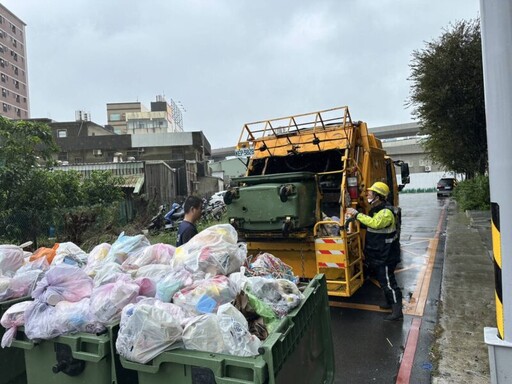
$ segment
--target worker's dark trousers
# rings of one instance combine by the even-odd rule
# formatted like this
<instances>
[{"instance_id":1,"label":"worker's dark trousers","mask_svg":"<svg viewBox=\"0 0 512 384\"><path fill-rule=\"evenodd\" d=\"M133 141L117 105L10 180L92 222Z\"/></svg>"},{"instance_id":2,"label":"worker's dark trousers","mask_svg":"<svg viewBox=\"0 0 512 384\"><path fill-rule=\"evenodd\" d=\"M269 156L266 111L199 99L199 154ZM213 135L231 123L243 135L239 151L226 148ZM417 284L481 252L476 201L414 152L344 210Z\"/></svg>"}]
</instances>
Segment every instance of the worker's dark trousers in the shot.
<instances>
[{"instance_id":1,"label":"worker's dark trousers","mask_svg":"<svg viewBox=\"0 0 512 384\"><path fill-rule=\"evenodd\" d=\"M402 293L400 288L398 287L394 272L396 264L391 265L373 266L372 271L375 277L379 283L385 295L387 302L390 304L402 303Z\"/></svg>"}]
</instances>

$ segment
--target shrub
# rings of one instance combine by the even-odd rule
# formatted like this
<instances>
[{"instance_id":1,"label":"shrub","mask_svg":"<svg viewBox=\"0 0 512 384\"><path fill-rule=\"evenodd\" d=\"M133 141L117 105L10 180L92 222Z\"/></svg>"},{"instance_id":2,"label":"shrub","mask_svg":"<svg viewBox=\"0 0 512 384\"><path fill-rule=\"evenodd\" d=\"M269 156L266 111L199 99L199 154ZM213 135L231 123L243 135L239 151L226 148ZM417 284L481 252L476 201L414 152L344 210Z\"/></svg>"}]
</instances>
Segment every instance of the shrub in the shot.
<instances>
[{"instance_id":1,"label":"shrub","mask_svg":"<svg viewBox=\"0 0 512 384\"><path fill-rule=\"evenodd\" d=\"M460 210L486 210L490 209L490 195L489 180L488 176L476 176L475 178L459 182L454 191L453 195L458 204Z\"/></svg>"}]
</instances>

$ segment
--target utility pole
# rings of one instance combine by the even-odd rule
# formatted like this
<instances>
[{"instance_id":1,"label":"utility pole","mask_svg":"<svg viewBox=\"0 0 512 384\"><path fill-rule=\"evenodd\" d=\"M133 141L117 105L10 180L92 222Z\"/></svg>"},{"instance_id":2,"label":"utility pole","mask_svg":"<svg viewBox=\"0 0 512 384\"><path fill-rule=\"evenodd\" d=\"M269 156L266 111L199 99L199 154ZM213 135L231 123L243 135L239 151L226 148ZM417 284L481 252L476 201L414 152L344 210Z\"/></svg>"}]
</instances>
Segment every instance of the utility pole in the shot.
<instances>
[{"instance_id":1,"label":"utility pole","mask_svg":"<svg viewBox=\"0 0 512 384\"><path fill-rule=\"evenodd\" d=\"M484 328L485 341L488 346L491 378L492 384L503 384L512 382L512 239L512 205L510 198L512 183L510 176L512 172L512 156L510 152L512 147L512 0L480 0L482 43L485 95L485 100L490 182L493 250L495 278L496 318L497 328L489 327Z\"/></svg>"}]
</instances>

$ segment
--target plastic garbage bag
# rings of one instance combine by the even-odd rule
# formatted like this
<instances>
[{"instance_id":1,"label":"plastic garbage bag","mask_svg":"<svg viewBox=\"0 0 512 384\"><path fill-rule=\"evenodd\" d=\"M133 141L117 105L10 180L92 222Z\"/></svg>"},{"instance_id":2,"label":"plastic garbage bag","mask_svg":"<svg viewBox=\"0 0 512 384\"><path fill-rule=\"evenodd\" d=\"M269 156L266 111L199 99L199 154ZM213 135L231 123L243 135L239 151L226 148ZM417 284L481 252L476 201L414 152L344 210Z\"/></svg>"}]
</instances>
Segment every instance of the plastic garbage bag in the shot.
<instances>
[{"instance_id":1,"label":"plastic garbage bag","mask_svg":"<svg viewBox=\"0 0 512 384\"><path fill-rule=\"evenodd\" d=\"M112 245L106 258L114 258L117 263L121 264L130 257L137 257L143 252L146 247L151 245L148 239L142 234L133 236L126 236L123 231Z\"/></svg>"},{"instance_id":2,"label":"plastic garbage bag","mask_svg":"<svg viewBox=\"0 0 512 384\"><path fill-rule=\"evenodd\" d=\"M200 271L214 275L221 274L226 275L239 270L246 260L247 256L247 248L245 243L241 243L237 244L237 236L236 231L230 224L223 224L210 227L202 231L185 244L177 248L171 265L176 269L185 268L193 272Z\"/></svg>"},{"instance_id":3,"label":"plastic garbage bag","mask_svg":"<svg viewBox=\"0 0 512 384\"><path fill-rule=\"evenodd\" d=\"M85 265L87 261L87 254L79 247L75 244L71 242L63 242L65 243L60 243L58 248L56 249L56 253L52 261L52 264L59 264L63 262L81 267Z\"/></svg>"},{"instance_id":4,"label":"plastic garbage bag","mask_svg":"<svg viewBox=\"0 0 512 384\"><path fill-rule=\"evenodd\" d=\"M262 301L270 306L279 317L283 317L293 309L298 306L303 298L304 298L302 294L294 283L285 279L270 279L262 277L249 277L245 287L245 291L253 294Z\"/></svg>"},{"instance_id":5,"label":"plastic garbage bag","mask_svg":"<svg viewBox=\"0 0 512 384\"><path fill-rule=\"evenodd\" d=\"M172 273L175 270L169 265L156 264L152 265L148 265L140 267L136 272L135 275L136 278L143 277L148 277L152 278L157 281L166 276Z\"/></svg>"},{"instance_id":6,"label":"plastic garbage bag","mask_svg":"<svg viewBox=\"0 0 512 384\"><path fill-rule=\"evenodd\" d=\"M113 283L124 276L128 276L122 269L121 265L115 262L106 262L100 266L96 271L93 281L95 287L110 283Z\"/></svg>"},{"instance_id":7,"label":"plastic garbage bag","mask_svg":"<svg viewBox=\"0 0 512 384\"><path fill-rule=\"evenodd\" d=\"M197 314L210 313L215 313L220 305L233 301L237 293L233 287L228 277L221 275L215 277L197 281L191 286L178 291L173 297L173 302L189 312Z\"/></svg>"},{"instance_id":8,"label":"plastic garbage bag","mask_svg":"<svg viewBox=\"0 0 512 384\"><path fill-rule=\"evenodd\" d=\"M291 281L297 283L299 280L298 276L295 276L291 267L282 261L278 258L269 253L260 253L254 261L250 262L247 271L248 275L255 276L259 276L271 278L283 278Z\"/></svg>"},{"instance_id":9,"label":"plastic garbage bag","mask_svg":"<svg viewBox=\"0 0 512 384\"><path fill-rule=\"evenodd\" d=\"M114 283L107 284L94 288L90 303L91 311L97 320L106 325L111 324L120 319L123 307L135 301L139 293L140 287L128 277L126 278L121 278Z\"/></svg>"},{"instance_id":10,"label":"plastic garbage bag","mask_svg":"<svg viewBox=\"0 0 512 384\"><path fill-rule=\"evenodd\" d=\"M144 300L135 304L129 304L123 309L121 317L119 333L116 342L116 348L119 354L125 358L132 361L144 364L172 346L180 346L180 343L183 330L181 324L185 315L181 309L172 303L163 303L157 300L153 301L148 301Z\"/></svg>"},{"instance_id":11,"label":"plastic garbage bag","mask_svg":"<svg viewBox=\"0 0 512 384\"><path fill-rule=\"evenodd\" d=\"M94 277L99 269L101 269L105 263L111 262L115 262L115 256L113 255L111 259L107 259L107 255L108 255L111 248L111 245L107 243L102 243L97 245L92 249L87 258L87 262L85 266L84 265L84 270L89 276Z\"/></svg>"},{"instance_id":12,"label":"plastic garbage bag","mask_svg":"<svg viewBox=\"0 0 512 384\"><path fill-rule=\"evenodd\" d=\"M10 299L23 297L31 294L37 283L44 275L44 271L35 269L36 270L29 270L19 271L10 279L8 288L4 291L0 291L0 301L4 301Z\"/></svg>"},{"instance_id":13,"label":"plastic garbage bag","mask_svg":"<svg viewBox=\"0 0 512 384\"><path fill-rule=\"evenodd\" d=\"M141 278L137 278L133 281L139 286L139 295L147 297L155 297L157 290L157 285L155 281L151 278L143 277L139 277Z\"/></svg>"},{"instance_id":14,"label":"plastic garbage bag","mask_svg":"<svg viewBox=\"0 0 512 384\"><path fill-rule=\"evenodd\" d=\"M135 270L141 267L146 265L157 264L163 264L170 265L172 259L174 255L176 248L169 244L159 243L157 244L151 245L145 248L142 253L138 253L130 256L123 262L123 269L128 270Z\"/></svg>"},{"instance_id":15,"label":"plastic garbage bag","mask_svg":"<svg viewBox=\"0 0 512 384\"><path fill-rule=\"evenodd\" d=\"M156 293L155 297L160 300L164 302L170 302L174 294L180 290L185 287L191 286L194 282L192 274L188 271L184 269L174 271L158 280L156 286Z\"/></svg>"},{"instance_id":16,"label":"plastic garbage bag","mask_svg":"<svg viewBox=\"0 0 512 384\"><path fill-rule=\"evenodd\" d=\"M44 277L37 283L36 287L32 293L32 297L53 305L62 300L75 302L91 295L93 284L92 279L81 269L75 266L64 264L59 264L52 267L46 272Z\"/></svg>"},{"instance_id":17,"label":"plastic garbage bag","mask_svg":"<svg viewBox=\"0 0 512 384\"><path fill-rule=\"evenodd\" d=\"M27 338L31 340L50 339L57 337L61 334L57 320L55 307L46 303L46 302L39 300L34 300L30 306L29 305L25 312L25 324L24 331Z\"/></svg>"},{"instance_id":18,"label":"plastic garbage bag","mask_svg":"<svg viewBox=\"0 0 512 384\"><path fill-rule=\"evenodd\" d=\"M10 277L4 276L0 276L0 294L3 296L8 296L10 293L9 289L12 278Z\"/></svg>"},{"instance_id":19,"label":"plastic garbage bag","mask_svg":"<svg viewBox=\"0 0 512 384\"><path fill-rule=\"evenodd\" d=\"M258 355L258 349L261 345L261 341L257 337L250 334L247 327L247 323L243 317L231 304L227 304L227 307L219 307L220 314L208 314L197 316L188 321L183 330L183 343L186 349L197 350L214 353L220 353L241 356L253 356Z\"/></svg>"},{"instance_id":20,"label":"plastic garbage bag","mask_svg":"<svg viewBox=\"0 0 512 384\"><path fill-rule=\"evenodd\" d=\"M222 305L218 308L217 315L224 342L226 353L237 356L255 356L259 354L258 350L261 346L261 340L256 336L251 334L249 331L248 323L243 314L230 303L227 303Z\"/></svg>"},{"instance_id":21,"label":"plastic garbage bag","mask_svg":"<svg viewBox=\"0 0 512 384\"><path fill-rule=\"evenodd\" d=\"M225 349L223 336L221 330L218 319L216 314L211 314L211 313L194 317L184 326L182 339L185 349L196 350L214 353L226 353Z\"/></svg>"},{"instance_id":22,"label":"plastic garbage bag","mask_svg":"<svg viewBox=\"0 0 512 384\"><path fill-rule=\"evenodd\" d=\"M10 245L6 244L4 245L0 245L0 275L12 277L17 270L23 265L24 261L24 253L23 249L15 245Z\"/></svg>"},{"instance_id":23,"label":"plastic garbage bag","mask_svg":"<svg viewBox=\"0 0 512 384\"><path fill-rule=\"evenodd\" d=\"M25 325L25 312L28 307L32 305L32 301L23 301L13 305L4 312L0 321L1 325L7 329L2 338L1 344L1 348L10 347L12 343L12 341L15 337L17 332L17 327Z\"/></svg>"},{"instance_id":24,"label":"plastic garbage bag","mask_svg":"<svg viewBox=\"0 0 512 384\"><path fill-rule=\"evenodd\" d=\"M51 264L56 254L56 252L59 246L59 243L55 243L53 247L52 248L42 247L39 248L30 256L29 261L33 261L43 257L46 259L49 264Z\"/></svg>"},{"instance_id":25,"label":"plastic garbage bag","mask_svg":"<svg viewBox=\"0 0 512 384\"><path fill-rule=\"evenodd\" d=\"M77 302L61 301L55 306L56 325L57 323L61 333L62 334L70 334L80 332L85 332L95 334L103 332L105 330L105 326L96 320L90 309L90 298L85 298Z\"/></svg>"}]
</instances>

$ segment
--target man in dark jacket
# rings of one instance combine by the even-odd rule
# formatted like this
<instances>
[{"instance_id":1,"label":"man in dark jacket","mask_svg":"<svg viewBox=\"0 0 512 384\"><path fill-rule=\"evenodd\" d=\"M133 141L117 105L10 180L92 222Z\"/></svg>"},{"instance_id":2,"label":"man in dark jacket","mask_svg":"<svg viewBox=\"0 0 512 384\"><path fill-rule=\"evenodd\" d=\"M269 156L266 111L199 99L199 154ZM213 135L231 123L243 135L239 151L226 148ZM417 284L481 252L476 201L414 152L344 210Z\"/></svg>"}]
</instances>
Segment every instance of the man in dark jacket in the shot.
<instances>
[{"instance_id":1,"label":"man in dark jacket","mask_svg":"<svg viewBox=\"0 0 512 384\"><path fill-rule=\"evenodd\" d=\"M400 246L397 231L397 225L393 206L387 204L386 198L389 193L389 188L384 182L375 182L368 190L367 196L370 209L368 215L363 214L352 208L347 208L347 213L357 219L366 230L365 245L364 250L365 260L371 273L374 273L384 293L387 304L380 307L387 309L392 308L392 313L384 319L386 320L399 320L403 319L402 305L402 294L401 290L398 286L394 273L396 266L400 261Z\"/></svg>"},{"instance_id":2,"label":"man in dark jacket","mask_svg":"<svg viewBox=\"0 0 512 384\"><path fill-rule=\"evenodd\" d=\"M185 213L183 221L179 224L177 237L177 241L176 246L178 247L186 243L193 237L198 233L195 223L198 221L201 216L202 212L202 201L199 197L195 196L189 196L185 201L183 208Z\"/></svg>"}]
</instances>

